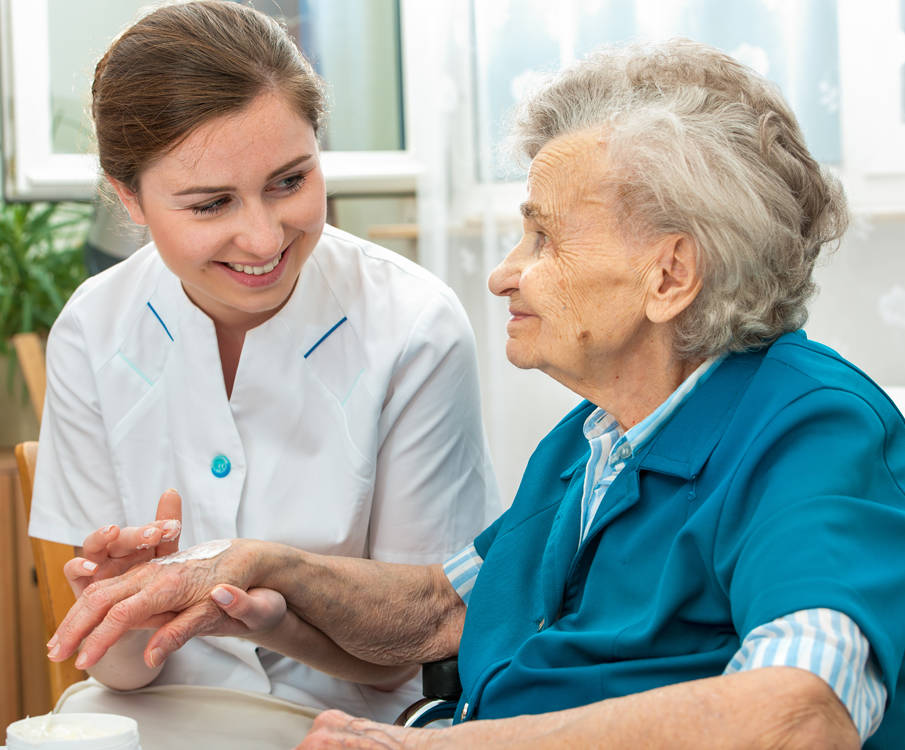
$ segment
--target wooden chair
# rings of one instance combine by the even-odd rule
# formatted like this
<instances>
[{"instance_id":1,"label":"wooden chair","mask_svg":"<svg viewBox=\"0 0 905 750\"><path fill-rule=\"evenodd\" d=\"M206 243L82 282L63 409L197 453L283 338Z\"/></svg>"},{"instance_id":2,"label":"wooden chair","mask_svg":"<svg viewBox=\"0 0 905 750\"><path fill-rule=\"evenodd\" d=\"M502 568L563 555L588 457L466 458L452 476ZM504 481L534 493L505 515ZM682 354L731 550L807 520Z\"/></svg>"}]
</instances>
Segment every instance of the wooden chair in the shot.
<instances>
[{"instance_id":1,"label":"wooden chair","mask_svg":"<svg viewBox=\"0 0 905 750\"><path fill-rule=\"evenodd\" d=\"M76 599L63 573L63 565L74 556L75 550L73 546L56 543L32 537L31 540L44 621L44 636L47 641ZM32 493L39 442L29 441L17 445L15 449L18 471L25 507L26 519L30 516ZM64 662L47 662L52 703L55 705L60 696L69 685L86 678L86 674L74 667L74 657Z\"/></svg>"},{"instance_id":2,"label":"wooden chair","mask_svg":"<svg viewBox=\"0 0 905 750\"><path fill-rule=\"evenodd\" d=\"M44 350L41 338L35 333L20 333L12 336L12 341L29 396L39 424L41 422L46 386L46 374Z\"/></svg>"}]
</instances>

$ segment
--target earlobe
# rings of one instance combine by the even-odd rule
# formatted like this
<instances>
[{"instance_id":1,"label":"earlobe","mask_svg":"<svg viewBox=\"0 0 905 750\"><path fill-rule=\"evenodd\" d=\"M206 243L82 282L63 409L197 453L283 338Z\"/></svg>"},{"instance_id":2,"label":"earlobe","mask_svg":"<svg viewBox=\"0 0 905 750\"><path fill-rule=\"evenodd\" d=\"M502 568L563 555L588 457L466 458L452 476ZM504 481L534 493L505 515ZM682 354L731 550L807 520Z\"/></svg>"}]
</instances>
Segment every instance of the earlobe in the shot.
<instances>
[{"instance_id":1,"label":"earlobe","mask_svg":"<svg viewBox=\"0 0 905 750\"><path fill-rule=\"evenodd\" d=\"M671 235L662 242L656 265L656 274L651 283L651 293L649 297L646 310L648 319L656 323L668 322L676 317L693 302L701 288L701 280L698 273L697 248L693 239L685 235Z\"/></svg>"},{"instance_id":2,"label":"earlobe","mask_svg":"<svg viewBox=\"0 0 905 750\"><path fill-rule=\"evenodd\" d=\"M107 176L108 182L115 191L121 202L129 214L133 222L143 226L147 224L143 212L138 194L132 190L122 182L111 177Z\"/></svg>"}]
</instances>

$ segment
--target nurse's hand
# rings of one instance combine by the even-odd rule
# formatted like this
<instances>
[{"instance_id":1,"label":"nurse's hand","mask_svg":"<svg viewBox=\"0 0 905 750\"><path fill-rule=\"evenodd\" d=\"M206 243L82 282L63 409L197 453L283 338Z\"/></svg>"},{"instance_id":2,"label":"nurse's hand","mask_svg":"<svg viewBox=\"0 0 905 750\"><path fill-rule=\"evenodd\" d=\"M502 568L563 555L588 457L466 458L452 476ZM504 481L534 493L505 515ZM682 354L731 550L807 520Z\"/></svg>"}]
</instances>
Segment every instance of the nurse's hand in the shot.
<instances>
[{"instance_id":1,"label":"nurse's hand","mask_svg":"<svg viewBox=\"0 0 905 750\"><path fill-rule=\"evenodd\" d=\"M253 640L264 637L280 624L287 611L287 605L284 598L279 592L265 588L252 588L247 591L228 584L220 584L212 590L210 596L223 612L228 616L215 626L216 632L208 633L214 635L228 635L244 637Z\"/></svg>"},{"instance_id":2,"label":"nurse's hand","mask_svg":"<svg viewBox=\"0 0 905 750\"><path fill-rule=\"evenodd\" d=\"M121 528L115 525L106 526L88 535L80 548L80 555L67 562L63 569L65 575L77 598L90 583L116 576L137 565L153 558L163 556L178 550L181 528L181 499L177 491L171 489L164 492L159 501L154 522L143 526Z\"/></svg>"}]
</instances>

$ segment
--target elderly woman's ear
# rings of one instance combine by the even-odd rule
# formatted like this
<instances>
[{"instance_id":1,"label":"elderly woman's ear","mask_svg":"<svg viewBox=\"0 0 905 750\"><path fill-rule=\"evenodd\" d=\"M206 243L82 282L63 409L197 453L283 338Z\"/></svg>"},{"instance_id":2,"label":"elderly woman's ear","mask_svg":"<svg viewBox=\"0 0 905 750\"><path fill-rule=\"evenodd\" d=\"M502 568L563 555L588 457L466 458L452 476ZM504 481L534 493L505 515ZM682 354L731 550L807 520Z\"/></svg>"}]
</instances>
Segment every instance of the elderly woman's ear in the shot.
<instances>
[{"instance_id":1,"label":"elderly woman's ear","mask_svg":"<svg viewBox=\"0 0 905 750\"><path fill-rule=\"evenodd\" d=\"M701 281L697 266L697 249L694 240L686 235L668 235L660 240L655 249L655 257L653 271L650 279L645 311L648 319L655 323L664 323L674 319L690 305L700 291Z\"/></svg>"}]
</instances>

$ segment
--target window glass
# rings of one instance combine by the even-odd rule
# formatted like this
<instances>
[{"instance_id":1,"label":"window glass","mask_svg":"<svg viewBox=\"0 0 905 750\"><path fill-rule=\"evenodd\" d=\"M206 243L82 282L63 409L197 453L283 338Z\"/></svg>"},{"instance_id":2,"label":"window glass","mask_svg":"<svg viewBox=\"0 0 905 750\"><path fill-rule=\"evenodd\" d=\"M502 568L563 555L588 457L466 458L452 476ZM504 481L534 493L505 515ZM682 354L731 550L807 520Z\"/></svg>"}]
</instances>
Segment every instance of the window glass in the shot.
<instances>
[{"instance_id":1,"label":"window glass","mask_svg":"<svg viewBox=\"0 0 905 750\"><path fill-rule=\"evenodd\" d=\"M330 84L331 112L323 138L323 148L335 150L402 150L404 146L399 10L398 0L270 0L256 5L259 9L283 20L317 70ZM146 0L48 0L48 14L51 81L52 145L53 153L85 153L94 151L88 109L93 67L112 39L150 5Z\"/></svg>"},{"instance_id":2,"label":"window glass","mask_svg":"<svg viewBox=\"0 0 905 750\"><path fill-rule=\"evenodd\" d=\"M532 78L581 57L603 43L685 36L722 49L777 83L797 115L812 153L822 162L836 164L841 160L841 139L839 115L839 78L836 0L765 1L727 4L724 0L634 0L563 0L557 4L528 0L473 1L473 11L477 56L476 87L479 136L486 139L481 151L491 157L489 172L495 179L512 178L505 169L506 160L499 148L506 133L508 113Z\"/></svg>"}]
</instances>

